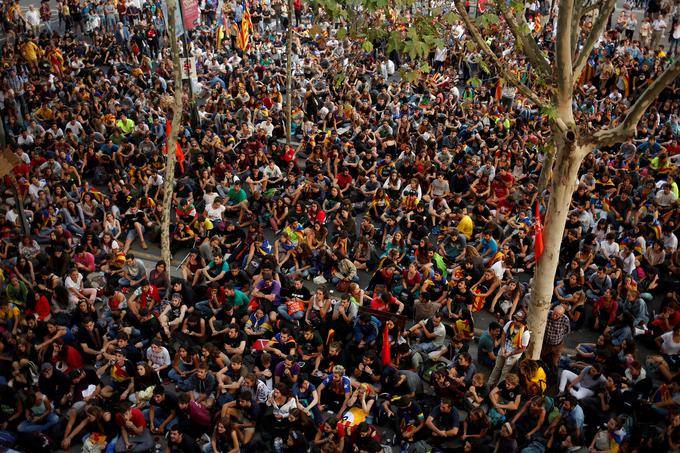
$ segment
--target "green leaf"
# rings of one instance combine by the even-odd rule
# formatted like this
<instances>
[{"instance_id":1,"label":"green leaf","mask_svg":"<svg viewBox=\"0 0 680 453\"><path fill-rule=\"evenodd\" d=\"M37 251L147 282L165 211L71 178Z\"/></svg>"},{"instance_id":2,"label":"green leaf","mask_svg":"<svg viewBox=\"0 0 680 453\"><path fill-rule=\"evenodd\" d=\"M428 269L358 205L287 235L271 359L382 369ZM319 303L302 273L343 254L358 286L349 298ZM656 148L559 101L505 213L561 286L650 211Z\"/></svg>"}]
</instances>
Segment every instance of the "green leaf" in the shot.
<instances>
[{"instance_id":1,"label":"green leaf","mask_svg":"<svg viewBox=\"0 0 680 453\"><path fill-rule=\"evenodd\" d=\"M453 12L449 12L444 16L444 20L450 25L451 25L455 24L459 19L460 21L460 17L457 13Z\"/></svg>"},{"instance_id":2,"label":"green leaf","mask_svg":"<svg viewBox=\"0 0 680 453\"><path fill-rule=\"evenodd\" d=\"M334 85L337 90L340 86L341 86L345 79L345 74L343 73L339 73L337 74L336 74L333 80L334 80Z\"/></svg>"},{"instance_id":3,"label":"green leaf","mask_svg":"<svg viewBox=\"0 0 680 453\"><path fill-rule=\"evenodd\" d=\"M371 27L367 29L365 34L368 39L372 42L376 42L384 40L387 38L387 32L384 28L380 27Z\"/></svg>"},{"instance_id":4,"label":"green leaf","mask_svg":"<svg viewBox=\"0 0 680 453\"><path fill-rule=\"evenodd\" d=\"M430 46L424 42L422 41L417 41L414 45L415 50L417 55L421 58L427 58L429 54L430 50Z\"/></svg>"},{"instance_id":5,"label":"green leaf","mask_svg":"<svg viewBox=\"0 0 680 453\"><path fill-rule=\"evenodd\" d=\"M523 35L527 35L531 33L531 31L526 21L522 21L522 22L518 24L518 29L519 33Z\"/></svg>"},{"instance_id":6,"label":"green leaf","mask_svg":"<svg viewBox=\"0 0 680 453\"><path fill-rule=\"evenodd\" d=\"M467 51L469 52L473 52L477 50L477 45L474 41L470 40L469 40L465 43Z\"/></svg>"},{"instance_id":7,"label":"green leaf","mask_svg":"<svg viewBox=\"0 0 680 453\"><path fill-rule=\"evenodd\" d=\"M366 41L362 44L362 48L364 51L369 53L373 51L373 45L370 41Z\"/></svg>"},{"instance_id":8,"label":"green leaf","mask_svg":"<svg viewBox=\"0 0 680 453\"><path fill-rule=\"evenodd\" d=\"M493 25L497 25L501 22L497 15L487 12L487 13L481 15L477 17L476 21L478 26L482 29L486 29Z\"/></svg>"},{"instance_id":9,"label":"green leaf","mask_svg":"<svg viewBox=\"0 0 680 453\"><path fill-rule=\"evenodd\" d=\"M510 3L510 7L516 12L521 12L524 10L525 6L523 1L517 0L512 0Z\"/></svg>"},{"instance_id":10,"label":"green leaf","mask_svg":"<svg viewBox=\"0 0 680 453\"><path fill-rule=\"evenodd\" d=\"M549 105L541 107L540 112L543 115L547 116L549 119L554 120L557 118L557 114L556 109L554 105Z\"/></svg>"},{"instance_id":11,"label":"green leaf","mask_svg":"<svg viewBox=\"0 0 680 453\"><path fill-rule=\"evenodd\" d=\"M417 80L420 76L420 74L416 71L410 71L406 73L405 77L407 81L407 82L412 83Z\"/></svg>"},{"instance_id":12,"label":"green leaf","mask_svg":"<svg viewBox=\"0 0 680 453\"><path fill-rule=\"evenodd\" d=\"M342 28L338 29L335 36L336 36L336 39L340 40L344 39L347 35L347 31L345 28Z\"/></svg>"},{"instance_id":13,"label":"green leaf","mask_svg":"<svg viewBox=\"0 0 680 453\"><path fill-rule=\"evenodd\" d=\"M428 73L432 70L431 69L428 63L426 62L419 67L419 70L423 73Z\"/></svg>"},{"instance_id":14,"label":"green leaf","mask_svg":"<svg viewBox=\"0 0 680 453\"><path fill-rule=\"evenodd\" d=\"M386 49L388 54L394 51L401 53L404 49L404 42L401 33L397 31L393 31L390 35L388 40Z\"/></svg>"},{"instance_id":15,"label":"green leaf","mask_svg":"<svg viewBox=\"0 0 680 453\"><path fill-rule=\"evenodd\" d=\"M476 78L471 78L467 80L467 84L476 88L480 87L482 85L482 81L480 79Z\"/></svg>"}]
</instances>

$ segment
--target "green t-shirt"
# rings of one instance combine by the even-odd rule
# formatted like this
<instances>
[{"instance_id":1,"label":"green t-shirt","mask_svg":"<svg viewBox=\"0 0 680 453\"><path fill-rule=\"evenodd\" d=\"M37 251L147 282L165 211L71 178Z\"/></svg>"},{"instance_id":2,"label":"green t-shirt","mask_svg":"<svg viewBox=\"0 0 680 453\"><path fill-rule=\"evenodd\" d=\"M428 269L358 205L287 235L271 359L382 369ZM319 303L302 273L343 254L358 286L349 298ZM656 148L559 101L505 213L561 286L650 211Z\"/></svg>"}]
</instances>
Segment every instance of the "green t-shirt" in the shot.
<instances>
[{"instance_id":1,"label":"green t-shirt","mask_svg":"<svg viewBox=\"0 0 680 453\"><path fill-rule=\"evenodd\" d=\"M229 198L229 203L232 205L236 205L246 200L247 196L245 190L241 189L240 188L237 192L234 188L232 188L228 191L227 196L228 200Z\"/></svg>"},{"instance_id":2,"label":"green t-shirt","mask_svg":"<svg viewBox=\"0 0 680 453\"><path fill-rule=\"evenodd\" d=\"M227 297L226 300L229 303L231 303L236 311L239 311L240 308L248 305L250 301L249 297L241 291L237 289L233 289L235 293L233 297Z\"/></svg>"}]
</instances>

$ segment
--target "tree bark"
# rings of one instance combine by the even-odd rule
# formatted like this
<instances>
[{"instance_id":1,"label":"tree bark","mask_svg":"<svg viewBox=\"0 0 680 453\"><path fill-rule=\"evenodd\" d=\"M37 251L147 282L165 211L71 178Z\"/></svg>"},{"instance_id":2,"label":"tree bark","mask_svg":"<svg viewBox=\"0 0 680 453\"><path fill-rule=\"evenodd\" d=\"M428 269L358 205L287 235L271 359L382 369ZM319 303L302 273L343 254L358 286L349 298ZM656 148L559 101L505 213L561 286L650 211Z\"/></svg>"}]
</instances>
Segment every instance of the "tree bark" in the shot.
<instances>
[{"instance_id":1,"label":"tree bark","mask_svg":"<svg viewBox=\"0 0 680 453\"><path fill-rule=\"evenodd\" d=\"M176 155L177 138L183 111L183 96L181 70L181 66L176 34L175 13L177 6L177 0L167 0L168 10L168 27L171 55L173 62L175 84L174 89L174 99L172 105L172 118L169 136L167 138L167 154L165 170L164 189L162 206L161 233L161 259L166 263L166 271L170 275L171 265L170 238L170 224Z\"/></svg>"},{"instance_id":2,"label":"tree bark","mask_svg":"<svg viewBox=\"0 0 680 453\"><path fill-rule=\"evenodd\" d=\"M286 142L289 146L291 143L292 117L292 49L293 27L293 0L288 0L288 20L287 41L287 45L286 94L287 101L286 104Z\"/></svg>"},{"instance_id":3,"label":"tree bark","mask_svg":"<svg viewBox=\"0 0 680 453\"><path fill-rule=\"evenodd\" d=\"M532 287L532 295L528 313L528 328L531 332L531 338L526 357L536 360L540 358L547 318L551 303L554 287L554 280L559 261L561 244L572 195L576 187L578 171L585 156L593 149L589 146L578 146L573 142L567 141L562 134L559 138L555 137L556 150L549 203L545 217L543 234L544 252L536 267Z\"/></svg>"},{"instance_id":4,"label":"tree bark","mask_svg":"<svg viewBox=\"0 0 680 453\"><path fill-rule=\"evenodd\" d=\"M545 150L545 156L539 177L537 187L539 194L544 192L550 183L552 176L552 168L554 163L555 157L555 153L553 149Z\"/></svg>"},{"instance_id":5,"label":"tree bark","mask_svg":"<svg viewBox=\"0 0 680 453\"><path fill-rule=\"evenodd\" d=\"M20 221L21 226L22 234L26 236L30 236L30 227L27 220L24 207L24 199L19 192L18 187L18 183L13 175L12 178L12 193L15 200L16 206Z\"/></svg>"}]
</instances>

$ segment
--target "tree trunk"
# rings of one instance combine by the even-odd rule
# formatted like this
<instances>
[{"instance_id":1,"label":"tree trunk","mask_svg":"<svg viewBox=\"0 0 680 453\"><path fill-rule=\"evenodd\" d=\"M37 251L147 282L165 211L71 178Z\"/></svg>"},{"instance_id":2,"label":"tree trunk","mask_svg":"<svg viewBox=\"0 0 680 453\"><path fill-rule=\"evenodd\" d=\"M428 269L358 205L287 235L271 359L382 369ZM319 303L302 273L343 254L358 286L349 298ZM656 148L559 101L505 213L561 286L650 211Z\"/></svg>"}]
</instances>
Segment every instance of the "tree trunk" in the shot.
<instances>
[{"instance_id":1,"label":"tree trunk","mask_svg":"<svg viewBox=\"0 0 680 453\"><path fill-rule=\"evenodd\" d=\"M554 280L559 261L560 250L565 226L570 204L576 185L578 171L585 156L593 149L589 146L579 146L574 143L566 141L563 135L555 138L555 164L553 168L551 191L548 208L544 220L543 240L544 244L544 252L536 267L533 281L531 302L528 311L528 328L531 332L531 338L526 357L536 360L540 358L548 313L550 309L554 286Z\"/></svg>"},{"instance_id":2,"label":"tree trunk","mask_svg":"<svg viewBox=\"0 0 680 453\"><path fill-rule=\"evenodd\" d=\"M287 48L286 91L286 138L286 142L289 146L291 143L292 117L292 49L293 27L293 0L288 0L288 12Z\"/></svg>"},{"instance_id":3,"label":"tree trunk","mask_svg":"<svg viewBox=\"0 0 680 453\"><path fill-rule=\"evenodd\" d=\"M19 215L20 222L23 235L30 236L30 227L27 220L24 207L24 197L21 196L18 190L18 183L14 177L12 177L12 191L15 201L18 215Z\"/></svg>"},{"instance_id":4,"label":"tree trunk","mask_svg":"<svg viewBox=\"0 0 680 453\"><path fill-rule=\"evenodd\" d=\"M162 206L161 233L161 259L166 263L166 270L170 276L171 268L170 235L170 224L176 155L177 138L183 111L183 95L180 58L176 35L175 12L177 5L177 0L168 0L168 28L175 83L174 90L174 100L172 104L172 118L169 136L167 138L167 157L165 169L164 189Z\"/></svg>"},{"instance_id":5,"label":"tree trunk","mask_svg":"<svg viewBox=\"0 0 680 453\"><path fill-rule=\"evenodd\" d=\"M545 150L545 157L543 162L543 166L540 173L537 187L539 194L542 194L549 185L551 181L552 175L552 168L554 163L555 155L555 150L553 144L549 142L548 146L550 147Z\"/></svg>"}]
</instances>

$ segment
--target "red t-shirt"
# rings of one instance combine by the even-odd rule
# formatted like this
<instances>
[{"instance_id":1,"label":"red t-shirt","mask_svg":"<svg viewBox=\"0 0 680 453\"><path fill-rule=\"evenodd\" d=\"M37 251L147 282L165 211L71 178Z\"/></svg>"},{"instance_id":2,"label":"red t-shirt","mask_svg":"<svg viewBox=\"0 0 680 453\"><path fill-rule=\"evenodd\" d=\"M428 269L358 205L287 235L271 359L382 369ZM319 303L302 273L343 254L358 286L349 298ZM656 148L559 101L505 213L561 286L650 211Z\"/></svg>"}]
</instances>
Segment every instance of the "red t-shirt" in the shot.
<instances>
[{"instance_id":1,"label":"red t-shirt","mask_svg":"<svg viewBox=\"0 0 680 453\"><path fill-rule=\"evenodd\" d=\"M147 425L142 412L136 408L130 408L131 416L130 420L137 428L142 427L146 428ZM116 424L121 427L125 425L125 421L122 414L116 414Z\"/></svg>"},{"instance_id":2,"label":"red t-shirt","mask_svg":"<svg viewBox=\"0 0 680 453\"><path fill-rule=\"evenodd\" d=\"M160 294L158 288L154 285L150 283L148 291L141 290L141 293L139 297L139 302L140 308L148 308L151 304L152 300L155 301L155 305L158 305L160 302Z\"/></svg>"},{"instance_id":3,"label":"red t-shirt","mask_svg":"<svg viewBox=\"0 0 680 453\"><path fill-rule=\"evenodd\" d=\"M389 311L391 305L396 305L397 301L396 297L392 297L389 303L385 304L384 300L379 296L375 296L372 300L370 304L370 308L374 310L385 311Z\"/></svg>"},{"instance_id":4,"label":"red t-shirt","mask_svg":"<svg viewBox=\"0 0 680 453\"><path fill-rule=\"evenodd\" d=\"M81 264L85 266L89 269L95 269L95 259L94 255L88 252L83 253L74 255L74 263Z\"/></svg>"},{"instance_id":5,"label":"red t-shirt","mask_svg":"<svg viewBox=\"0 0 680 453\"><path fill-rule=\"evenodd\" d=\"M39 297L36 303L35 308L35 313L37 313L40 320L44 320L48 316L50 315L51 311L51 306L49 301L44 295Z\"/></svg>"},{"instance_id":6,"label":"red t-shirt","mask_svg":"<svg viewBox=\"0 0 680 453\"><path fill-rule=\"evenodd\" d=\"M351 175L346 175L343 173L341 173L337 175L337 183L340 188L343 189L349 185L350 184L351 184L353 179Z\"/></svg>"}]
</instances>

